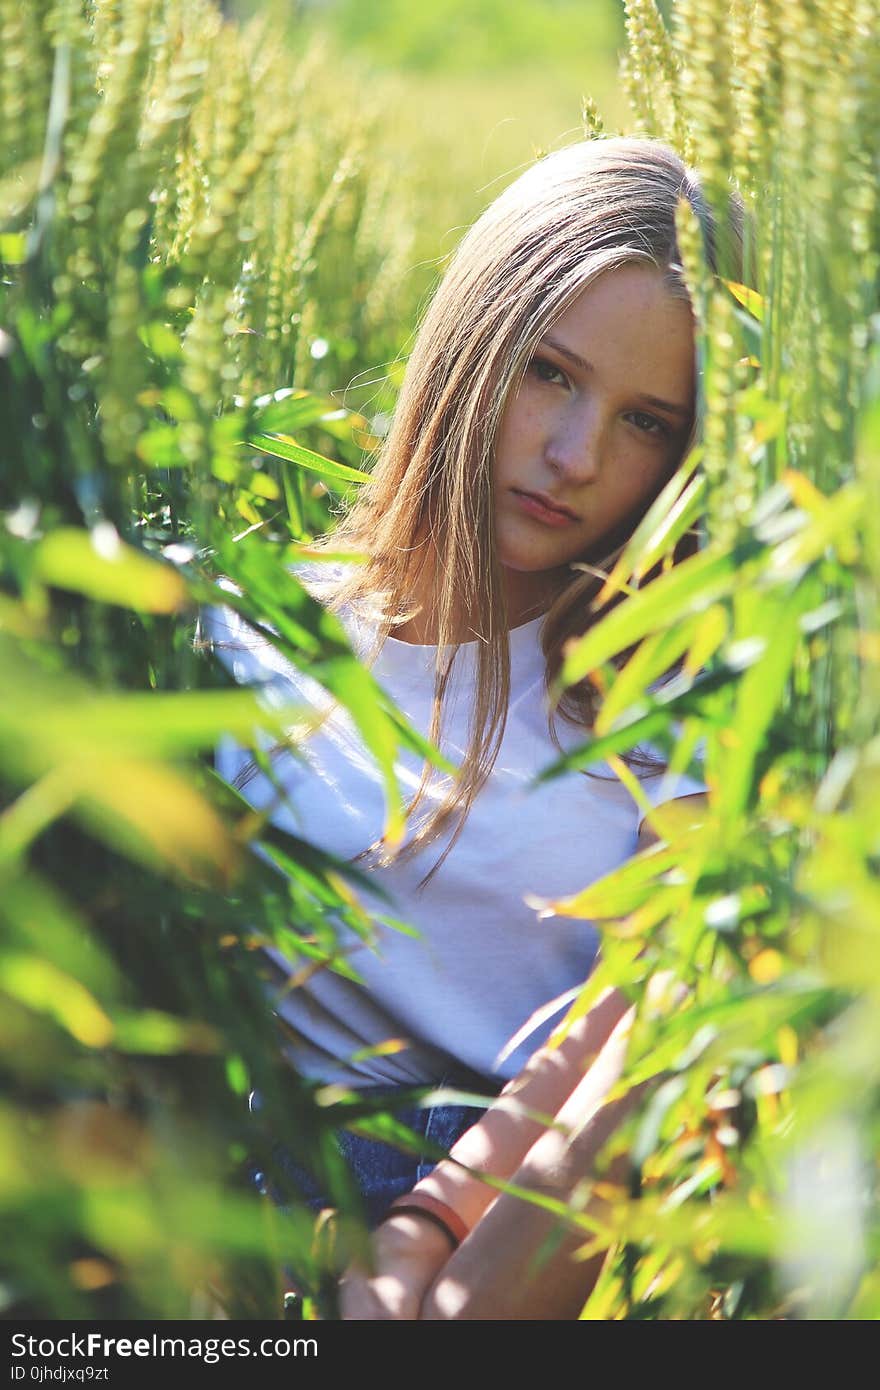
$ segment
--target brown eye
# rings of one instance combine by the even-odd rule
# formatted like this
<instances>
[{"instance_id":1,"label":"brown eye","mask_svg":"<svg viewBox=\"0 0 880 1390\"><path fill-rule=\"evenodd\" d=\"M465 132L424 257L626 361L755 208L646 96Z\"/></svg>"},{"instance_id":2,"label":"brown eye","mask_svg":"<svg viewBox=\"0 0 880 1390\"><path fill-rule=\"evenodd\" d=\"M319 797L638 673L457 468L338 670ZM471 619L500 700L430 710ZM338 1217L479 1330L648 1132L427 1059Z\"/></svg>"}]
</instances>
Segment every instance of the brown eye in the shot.
<instances>
[{"instance_id":1,"label":"brown eye","mask_svg":"<svg viewBox=\"0 0 880 1390\"><path fill-rule=\"evenodd\" d=\"M644 412L630 412L627 418L643 433L656 436L665 436L669 434L669 428L664 422L651 415Z\"/></svg>"},{"instance_id":2,"label":"brown eye","mask_svg":"<svg viewBox=\"0 0 880 1390\"><path fill-rule=\"evenodd\" d=\"M541 357L534 357L529 364L529 371L541 381L550 384L567 384L567 378L564 372L548 359Z\"/></svg>"}]
</instances>

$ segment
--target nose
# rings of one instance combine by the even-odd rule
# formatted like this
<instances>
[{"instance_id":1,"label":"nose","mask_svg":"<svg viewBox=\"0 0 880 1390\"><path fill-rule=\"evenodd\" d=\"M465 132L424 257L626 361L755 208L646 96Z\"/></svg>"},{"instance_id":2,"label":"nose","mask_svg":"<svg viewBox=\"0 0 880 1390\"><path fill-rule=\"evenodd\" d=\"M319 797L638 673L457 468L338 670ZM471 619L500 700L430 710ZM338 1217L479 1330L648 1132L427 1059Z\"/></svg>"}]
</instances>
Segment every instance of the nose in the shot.
<instances>
[{"instance_id":1,"label":"nose","mask_svg":"<svg viewBox=\"0 0 880 1390\"><path fill-rule=\"evenodd\" d=\"M545 462L560 480L573 485L594 482L599 475L604 445L604 426L601 414L595 402L582 401L573 403L556 418L545 447Z\"/></svg>"}]
</instances>

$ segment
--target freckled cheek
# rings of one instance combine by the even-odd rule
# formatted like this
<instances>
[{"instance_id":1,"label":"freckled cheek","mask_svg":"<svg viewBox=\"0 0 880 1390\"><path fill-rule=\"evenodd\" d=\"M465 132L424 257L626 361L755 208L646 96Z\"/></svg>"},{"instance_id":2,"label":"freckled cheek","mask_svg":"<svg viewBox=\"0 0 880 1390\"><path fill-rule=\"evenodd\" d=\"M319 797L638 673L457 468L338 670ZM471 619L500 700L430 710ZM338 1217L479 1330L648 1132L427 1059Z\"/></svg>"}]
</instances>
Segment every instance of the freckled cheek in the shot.
<instances>
[{"instance_id":1,"label":"freckled cheek","mask_svg":"<svg viewBox=\"0 0 880 1390\"><path fill-rule=\"evenodd\" d=\"M495 450L496 460L503 464L505 457L513 457L536 442L542 430L541 413L530 404L520 401L509 407L503 419L497 436Z\"/></svg>"}]
</instances>

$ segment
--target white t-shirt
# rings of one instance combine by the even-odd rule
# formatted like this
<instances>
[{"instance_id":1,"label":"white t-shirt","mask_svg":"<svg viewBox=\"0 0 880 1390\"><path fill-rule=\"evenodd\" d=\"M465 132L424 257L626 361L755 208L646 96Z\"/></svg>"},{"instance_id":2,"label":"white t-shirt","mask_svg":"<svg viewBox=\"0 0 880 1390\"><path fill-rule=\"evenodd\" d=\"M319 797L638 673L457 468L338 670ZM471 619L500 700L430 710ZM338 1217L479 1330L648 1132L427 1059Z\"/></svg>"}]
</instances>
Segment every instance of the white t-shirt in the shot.
<instances>
[{"instance_id":1,"label":"white t-shirt","mask_svg":"<svg viewBox=\"0 0 880 1390\"><path fill-rule=\"evenodd\" d=\"M539 917L525 896L551 899L576 893L635 853L641 811L606 762L591 766L604 780L573 773L532 789L533 777L560 754L549 733L538 619L510 632L511 696L503 742L491 775L477 797L460 836L433 879L418 886L446 843L437 840L414 857L369 871L393 901L393 914L418 929L418 939L383 926L374 951L345 929L360 986L326 969L291 991L282 988L292 966L270 950L279 989L276 1007L301 1040L290 1055L303 1075L350 1085L439 1083L462 1067L500 1083L517 1073L559 1019L557 1013L496 1067L499 1051L536 1010L585 981L595 960L599 935L590 921ZM353 858L381 836L384 806L381 779L347 712L338 708L302 748L303 760L282 753L273 765L289 802L272 813L274 822L344 859ZM295 668L230 609L210 609L203 618L203 630L238 682L261 687L267 701L330 708L330 701L317 683ZM373 674L418 729L428 732L433 693L435 650L388 638L373 667ZM466 747L477 643L464 643L458 648L440 746L453 761L460 761ZM706 790L693 778L641 777L651 804ZM225 739L217 750L217 770L230 782L251 759L252 753ZM397 772L405 795L418 787L422 765L415 754L401 753ZM272 784L259 772L247 782L243 794L257 807L277 800ZM393 1037L409 1040L405 1050L352 1063L351 1055ZM584 733L559 719L556 730L564 749L584 741ZM364 627L346 619L356 649L369 645Z\"/></svg>"}]
</instances>

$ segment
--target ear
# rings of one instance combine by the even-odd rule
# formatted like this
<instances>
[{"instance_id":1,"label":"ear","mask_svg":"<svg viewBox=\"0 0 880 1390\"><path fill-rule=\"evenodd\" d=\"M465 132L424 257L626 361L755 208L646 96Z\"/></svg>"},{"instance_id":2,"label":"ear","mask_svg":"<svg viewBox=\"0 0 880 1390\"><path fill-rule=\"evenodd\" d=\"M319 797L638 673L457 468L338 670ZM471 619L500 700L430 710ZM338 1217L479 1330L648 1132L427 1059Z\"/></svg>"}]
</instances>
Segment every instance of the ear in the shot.
<instances>
[{"instance_id":1,"label":"ear","mask_svg":"<svg viewBox=\"0 0 880 1390\"><path fill-rule=\"evenodd\" d=\"M664 819L668 819L677 829L702 822L708 809L708 797L706 793L697 793L668 801L657 807L651 818L654 824L650 824L646 817L640 821L638 835L638 851L660 841Z\"/></svg>"}]
</instances>

